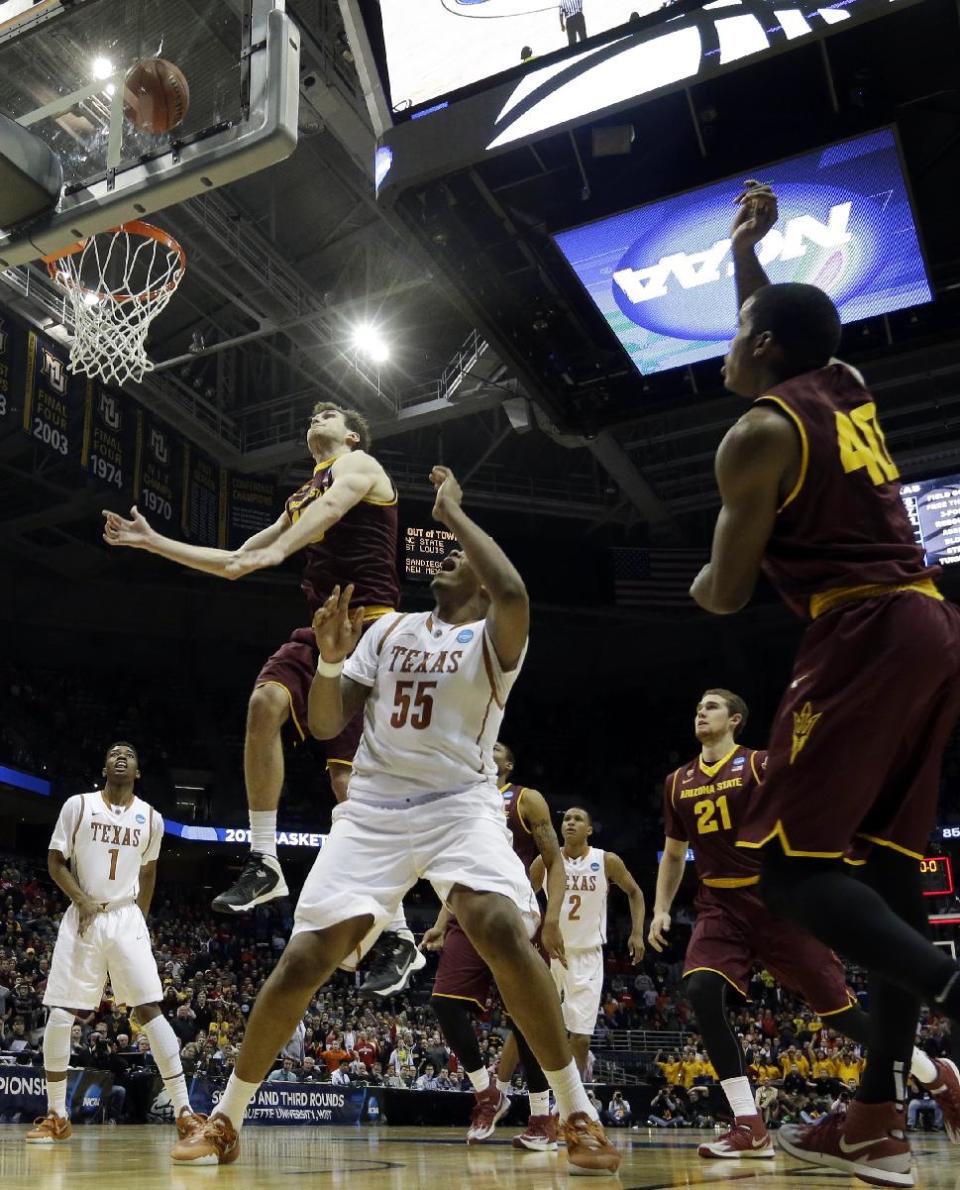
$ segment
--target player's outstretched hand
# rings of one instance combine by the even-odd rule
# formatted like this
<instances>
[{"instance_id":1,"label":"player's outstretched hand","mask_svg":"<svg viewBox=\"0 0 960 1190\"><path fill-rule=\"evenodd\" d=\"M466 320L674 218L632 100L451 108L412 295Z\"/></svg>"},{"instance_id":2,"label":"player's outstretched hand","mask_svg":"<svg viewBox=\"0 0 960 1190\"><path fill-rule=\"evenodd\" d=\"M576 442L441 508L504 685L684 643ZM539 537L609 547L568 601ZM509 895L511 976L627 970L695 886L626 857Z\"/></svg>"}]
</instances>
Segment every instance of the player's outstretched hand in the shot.
<instances>
[{"instance_id":1,"label":"player's outstretched hand","mask_svg":"<svg viewBox=\"0 0 960 1190\"><path fill-rule=\"evenodd\" d=\"M734 248L752 247L761 241L775 225L778 215L777 198L770 186L752 179L744 182L744 188L734 201L738 207L731 229L731 240Z\"/></svg>"},{"instance_id":2,"label":"player's outstretched hand","mask_svg":"<svg viewBox=\"0 0 960 1190\"><path fill-rule=\"evenodd\" d=\"M665 949L669 942L667 935L671 927L671 915L667 912L655 913L651 921L648 937L649 944L659 953Z\"/></svg>"},{"instance_id":3,"label":"player's outstretched hand","mask_svg":"<svg viewBox=\"0 0 960 1190\"><path fill-rule=\"evenodd\" d=\"M350 603L354 590L353 584L349 584L341 591L339 585L335 586L329 597L313 616L313 627L318 649L323 660L331 664L344 660L354 649L362 632L364 608L360 607L351 612Z\"/></svg>"},{"instance_id":4,"label":"player's outstretched hand","mask_svg":"<svg viewBox=\"0 0 960 1190\"><path fill-rule=\"evenodd\" d=\"M628 942L628 950L633 964L636 965L642 961L645 953L645 944L641 931L630 935Z\"/></svg>"},{"instance_id":5,"label":"player's outstretched hand","mask_svg":"<svg viewBox=\"0 0 960 1190\"><path fill-rule=\"evenodd\" d=\"M285 555L282 549L275 545L257 549L245 550L238 550L225 565L224 570L225 577L232 579L239 578L255 571L273 567L281 564L285 559Z\"/></svg>"},{"instance_id":6,"label":"player's outstretched hand","mask_svg":"<svg viewBox=\"0 0 960 1190\"><path fill-rule=\"evenodd\" d=\"M448 467L437 465L432 468L429 478L435 489L436 494L432 517L442 524L448 525L449 510L457 508L462 504L463 494L462 490L452 471Z\"/></svg>"},{"instance_id":7,"label":"player's outstretched hand","mask_svg":"<svg viewBox=\"0 0 960 1190\"><path fill-rule=\"evenodd\" d=\"M101 511L105 519L103 539L108 545L145 549L149 547L153 531L145 518L134 504L130 512L130 519L125 518L119 514L105 509Z\"/></svg>"},{"instance_id":8,"label":"player's outstretched hand","mask_svg":"<svg viewBox=\"0 0 960 1190\"><path fill-rule=\"evenodd\" d=\"M101 904L89 897L84 897L76 902L78 912L78 934L82 937L93 920L101 911Z\"/></svg>"},{"instance_id":9,"label":"player's outstretched hand","mask_svg":"<svg viewBox=\"0 0 960 1190\"><path fill-rule=\"evenodd\" d=\"M446 927L439 927L434 925L423 934L420 945L420 950L440 951L443 947L446 930Z\"/></svg>"},{"instance_id":10,"label":"player's outstretched hand","mask_svg":"<svg viewBox=\"0 0 960 1190\"><path fill-rule=\"evenodd\" d=\"M559 921L545 920L542 928L541 939L544 948L551 959L555 959L561 963L564 968L568 967L564 944L560 928Z\"/></svg>"}]
</instances>

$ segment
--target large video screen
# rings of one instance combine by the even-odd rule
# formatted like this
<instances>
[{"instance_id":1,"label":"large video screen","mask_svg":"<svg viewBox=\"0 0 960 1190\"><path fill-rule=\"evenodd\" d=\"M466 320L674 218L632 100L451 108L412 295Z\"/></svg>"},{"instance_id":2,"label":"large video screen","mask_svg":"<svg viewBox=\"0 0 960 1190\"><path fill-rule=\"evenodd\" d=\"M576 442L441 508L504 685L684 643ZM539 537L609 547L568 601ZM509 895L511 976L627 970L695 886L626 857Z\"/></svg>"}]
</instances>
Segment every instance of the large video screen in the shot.
<instances>
[{"instance_id":1,"label":"large video screen","mask_svg":"<svg viewBox=\"0 0 960 1190\"><path fill-rule=\"evenodd\" d=\"M435 0L379 0L392 105L396 112L427 102L563 48L626 24L634 14L643 17L664 7L663 0Z\"/></svg>"},{"instance_id":2,"label":"large video screen","mask_svg":"<svg viewBox=\"0 0 960 1190\"><path fill-rule=\"evenodd\" d=\"M960 563L960 475L952 475L902 486L901 492L914 532L917 543L924 551L928 565L939 564L945 567Z\"/></svg>"},{"instance_id":3,"label":"large video screen","mask_svg":"<svg viewBox=\"0 0 960 1190\"><path fill-rule=\"evenodd\" d=\"M779 197L779 220L757 249L771 282L804 282L819 285L831 295L845 323L928 302L932 298L894 130L884 129L770 165L746 171L742 175L555 235L556 244L640 372L649 374L722 356L735 330L737 314L729 231L741 178L751 175L771 184Z\"/></svg>"}]
</instances>

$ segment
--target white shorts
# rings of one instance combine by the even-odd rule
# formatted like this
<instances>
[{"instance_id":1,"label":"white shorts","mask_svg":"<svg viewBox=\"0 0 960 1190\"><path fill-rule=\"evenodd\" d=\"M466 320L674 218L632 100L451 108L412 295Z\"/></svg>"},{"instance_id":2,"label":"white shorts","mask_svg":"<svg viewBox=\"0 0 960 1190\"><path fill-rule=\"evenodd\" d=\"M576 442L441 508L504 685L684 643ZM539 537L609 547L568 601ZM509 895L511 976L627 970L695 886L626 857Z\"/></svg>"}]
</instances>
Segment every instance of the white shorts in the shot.
<instances>
[{"instance_id":1,"label":"white shorts","mask_svg":"<svg viewBox=\"0 0 960 1190\"><path fill-rule=\"evenodd\" d=\"M595 1029L601 1002L604 972L602 946L591 949L566 952L567 968L555 960L551 960L551 972L561 1000L564 1023L569 1032L590 1036Z\"/></svg>"},{"instance_id":2,"label":"white shorts","mask_svg":"<svg viewBox=\"0 0 960 1190\"><path fill-rule=\"evenodd\" d=\"M501 893L519 907L531 935L539 921L539 909L523 863L514 851L499 791L493 786L445 796L426 804L383 808L348 799L334 809L331 830L302 888L295 915L292 934L324 929L347 920L370 914L375 920L370 934L387 926L407 891L421 878L428 880L443 903L455 885L478 891Z\"/></svg>"},{"instance_id":3,"label":"white shorts","mask_svg":"<svg viewBox=\"0 0 960 1190\"><path fill-rule=\"evenodd\" d=\"M75 905L71 904L62 918L52 958L49 976L43 1002L46 1006L92 1010L99 1007L108 975L116 1002L129 1007L161 1002L163 992L147 926L139 905L129 904L98 913L82 937L77 933L79 916Z\"/></svg>"}]
</instances>

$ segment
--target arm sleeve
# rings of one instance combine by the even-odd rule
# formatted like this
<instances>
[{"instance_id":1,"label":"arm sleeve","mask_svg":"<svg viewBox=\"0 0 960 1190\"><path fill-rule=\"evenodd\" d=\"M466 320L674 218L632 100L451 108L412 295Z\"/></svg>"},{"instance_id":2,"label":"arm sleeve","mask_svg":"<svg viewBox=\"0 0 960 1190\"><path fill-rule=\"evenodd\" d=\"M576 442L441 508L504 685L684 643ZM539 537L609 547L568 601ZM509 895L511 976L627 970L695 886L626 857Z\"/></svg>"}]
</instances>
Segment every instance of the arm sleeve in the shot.
<instances>
[{"instance_id":1,"label":"arm sleeve","mask_svg":"<svg viewBox=\"0 0 960 1190\"><path fill-rule=\"evenodd\" d=\"M73 840L80 818L82 806L82 799L80 795L74 795L67 799L62 807L50 840L49 849L58 851L67 859L71 858Z\"/></svg>"},{"instance_id":2,"label":"arm sleeve","mask_svg":"<svg viewBox=\"0 0 960 1190\"><path fill-rule=\"evenodd\" d=\"M374 686L380 655L380 649L386 633L401 617L400 613L383 615L361 638L357 646L344 665L343 675L351 680L367 687Z\"/></svg>"},{"instance_id":3,"label":"arm sleeve","mask_svg":"<svg viewBox=\"0 0 960 1190\"><path fill-rule=\"evenodd\" d=\"M161 849L164 830L163 817L151 808L150 813L150 836L147 848L142 858L142 864L154 861L158 858Z\"/></svg>"},{"instance_id":4,"label":"arm sleeve","mask_svg":"<svg viewBox=\"0 0 960 1190\"><path fill-rule=\"evenodd\" d=\"M665 779L663 800L665 835L669 838L684 842L688 840L688 835L680 816L674 807L672 795L677 773L676 770Z\"/></svg>"}]
</instances>

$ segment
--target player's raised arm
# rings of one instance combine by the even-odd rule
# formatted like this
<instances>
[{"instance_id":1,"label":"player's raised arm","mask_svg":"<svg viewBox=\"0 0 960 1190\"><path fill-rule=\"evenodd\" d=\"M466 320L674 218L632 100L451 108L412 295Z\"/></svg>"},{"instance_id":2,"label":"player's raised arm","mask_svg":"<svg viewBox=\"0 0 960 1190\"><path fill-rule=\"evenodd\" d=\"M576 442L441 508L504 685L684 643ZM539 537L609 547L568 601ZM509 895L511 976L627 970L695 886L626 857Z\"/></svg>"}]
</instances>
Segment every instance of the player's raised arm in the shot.
<instances>
[{"instance_id":1,"label":"player's raised arm","mask_svg":"<svg viewBox=\"0 0 960 1190\"><path fill-rule=\"evenodd\" d=\"M744 185L744 189L735 200L738 207L731 230L731 250L733 259L738 309L758 290L770 284L769 280L756 255L755 248L773 227L777 219L777 199L770 187L754 180L748 180Z\"/></svg>"},{"instance_id":2,"label":"player's raised arm","mask_svg":"<svg viewBox=\"0 0 960 1190\"><path fill-rule=\"evenodd\" d=\"M645 902L642 890L619 856L611 852L605 852L604 858L605 872L608 880L624 891L628 898L632 922L631 932L628 942L628 949L634 964L641 962L645 952L644 930Z\"/></svg>"},{"instance_id":3,"label":"player's raised arm","mask_svg":"<svg viewBox=\"0 0 960 1190\"><path fill-rule=\"evenodd\" d=\"M499 545L466 514L462 507L463 491L449 468L437 465L431 470L430 479L437 492L432 516L455 534L491 601L486 620L488 632L502 669L510 673L519 663L529 635L529 598L522 578Z\"/></svg>"},{"instance_id":4,"label":"player's raised arm","mask_svg":"<svg viewBox=\"0 0 960 1190\"><path fill-rule=\"evenodd\" d=\"M167 537L157 532L134 505L131 510L129 519L109 510L102 510L105 519L103 539L109 546L141 549L181 565L219 577L232 579L247 571L229 571L228 566L238 555L246 552L261 551L272 545L290 523L286 511L272 524L252 537L237 551L198 546Z\"/></svg>"},{"instance_id":5,"label":"player's raised arm","mask_svg":"<svg viewBox=\"0 0 960 1190\"><path fill-rule=\"evenodd\" d=\"M318 668L312 682L308 698L308 728L316 739L333 739L342 731L344 726L362 707L371 688L342 675L343 662L353 651L362 633L364 608L357 608L351 614L350 603L354 589L351 583L342 591L337 585L314 616L313 625L319 652Z\"/></svg>"},{"instance_id":6,"label":"player's raised arm","mask_svg":"<svg viewBox=\"0 0 960 1190\"><path fill-rule=\"evenodd\" d=\"M534 863L543 865L546 877L547 907L544 914L541 938L545 949L550 956L567 965L562 935L560 929L560 916L566 889L565 870L561 851L546 799L538 791L527 788L523 792L522 819L537 845L539 855Z\"/></svg>"}]
</instances>

